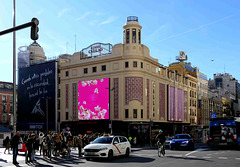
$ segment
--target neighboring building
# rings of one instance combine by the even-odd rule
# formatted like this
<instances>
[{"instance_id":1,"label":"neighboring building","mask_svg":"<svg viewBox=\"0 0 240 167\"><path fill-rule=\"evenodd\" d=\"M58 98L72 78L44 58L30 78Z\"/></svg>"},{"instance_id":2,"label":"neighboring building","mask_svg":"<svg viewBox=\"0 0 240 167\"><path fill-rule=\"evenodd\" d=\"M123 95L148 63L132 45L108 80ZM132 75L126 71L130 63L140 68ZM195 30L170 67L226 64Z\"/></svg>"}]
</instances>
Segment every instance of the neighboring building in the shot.
<instances>
[{"instance_id":1,"label":"neighboring building","mask_svg":"<svg viewBox=\"0 0 240 167\"><path fill-rule=\"evenodd\" d=\"M240 115L240 110L238 100L239 102L239 89L240 85L237 80L228 73L222 74L217 73L219 74L214 74L214 78L213 80L209 80L209 88L215 92L217 92L218 96L224 97L228 101L231 103L230 112L228 112L227 111L226 116L236 116Z\"/></svg>"},{"instance_id":2,"label":"neighboring building","mask_svg":"<svg viewBox=\"0 0 240 167\"><path fill-rule=\"evenodd\" d=\"M13 83L5 82L0 82L0 124L1 124L6 127L10 128L13 124Z\"/></svg>"},{"instance_id":3,"label":"neighboring building","mask_svg":"<svg viewBox=\"0 0 240 167\"><path fill-rule=\"evenodd\" d=\"M181 65L181 70L170 70L175 66L170 66L169 69L161 66L157 59L151 57L149 48L141 43L141 31L142 27L139 25L137 17L128 17L127 21L123 29L123 44L120 43L113 46L100 43L96 43L84 49L80 52L76 52L72 56L68 56L69 62L60 63L59 86L59 99L58 106L61 125L61 129L69 128L73 131L80 133L110 131L109 125L112 121L113 134L119 133L134 136L140 136L145 139L149 139L150 129L164 129L167 134L182 133L182 125L188 125L190 124L197 125L197 81L196 68L193 68L188 64ZM82 110L78 103L78 95L81 96L81 92L78 92L78 85L80 81L98 80L96 79L110 78L110 85L105 89L109 89L110 99L110 120L79 120L79 110ZM102 52L108 48L109 53Z\"/></svg>"},{"instance_id":4,"label":"neighboring building","mask_svg":"<svg viewBox=\"0 0 240 167\"><path fill-rule=\"evenodd\" d=\"M198 68L197 67L193 67L192 68L191 63L187 63L182 61L181 62L177 62L170 64L168 68L169 70L173 70L181 76L183 76L182 75L188 79L188 83L187 90L189 108L188 112L190 113L190 125L198 125L197 109L198 109L197 105L198 99L197 100L198 89L197 84L198 86L198 75L197 77L198 72Z\"/></svg>"},{"instance_id":5,"label":"neighboring building","mask_svg":"<svg viewBox=\"0 0 240 167\"><path fill-rule=\"evenodd\" d=\"M200 72L198 72L198 125L204 126L208 126L209 125L209 121L210 117L209 113L208 92L208 81L207 76Z\"/></svg>"}]
</instances>

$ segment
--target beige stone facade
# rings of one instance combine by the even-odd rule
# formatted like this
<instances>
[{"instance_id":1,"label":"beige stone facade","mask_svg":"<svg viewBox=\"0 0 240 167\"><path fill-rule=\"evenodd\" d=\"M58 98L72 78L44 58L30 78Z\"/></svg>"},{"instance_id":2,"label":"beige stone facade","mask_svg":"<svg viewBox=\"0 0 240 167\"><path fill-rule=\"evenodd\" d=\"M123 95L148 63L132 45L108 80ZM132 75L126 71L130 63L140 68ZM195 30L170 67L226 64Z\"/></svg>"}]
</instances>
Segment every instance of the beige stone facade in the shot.
<instances>
[{"instance_id":1,"label":"beige stone facade","mask_svg":"<svg viewBox=\"0 0 240 167\"><path fill-rule=\"evenodd\" d=\"M110 78L110 102L110 119L114 121L133 122L148 122L153 121L154 123L183 124L196 124L197 110L197 79L196 74L188 71L181 64L181 70L173 71L175 67L171 66L168 68L162 67L158 60L150 56L149 48L141 43L141 27L137 20L130 18L127 22L123 29L124 42L117 44L112 47L112 54L84 59L80 59L80 52L75 53L69 57L69 61L60 63L60 83L59 87L60 91L59 106L60 122L69 121L78 121L77 96L77 86L79 81L91 80L105 78Z\"/></svg>"}]
</instances>

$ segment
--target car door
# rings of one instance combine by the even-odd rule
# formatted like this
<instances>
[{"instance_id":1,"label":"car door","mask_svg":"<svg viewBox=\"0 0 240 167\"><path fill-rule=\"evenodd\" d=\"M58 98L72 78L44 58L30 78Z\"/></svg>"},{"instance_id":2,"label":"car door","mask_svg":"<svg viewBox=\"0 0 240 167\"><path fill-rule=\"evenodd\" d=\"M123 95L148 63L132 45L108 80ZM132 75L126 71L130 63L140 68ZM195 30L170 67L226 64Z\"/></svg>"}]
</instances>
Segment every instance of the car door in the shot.
<instances>
[{"instance_id":1,"label":"car door","mask_svg":"<svg viewBox=\"0 0 240 167\"><path fill-rule=\"evenodd\" d=\"M121 145L119 141L119 138L118 137L114 137L113 142L113 151L114 155L119 156L117 155L121 155L120 145Z\"/></svg>"},{"instance_id":2,"label":"car door","mask_svg":"<svg viewBox=\"0 0 240 167\"><path fill-rule=\"evenodd\" d=\"M129 145L129 143L127 139L127 138L121 136L119 137L120 141L120 150L122 154L125 154L126 150Z\"/></svg>"}]
</instances>

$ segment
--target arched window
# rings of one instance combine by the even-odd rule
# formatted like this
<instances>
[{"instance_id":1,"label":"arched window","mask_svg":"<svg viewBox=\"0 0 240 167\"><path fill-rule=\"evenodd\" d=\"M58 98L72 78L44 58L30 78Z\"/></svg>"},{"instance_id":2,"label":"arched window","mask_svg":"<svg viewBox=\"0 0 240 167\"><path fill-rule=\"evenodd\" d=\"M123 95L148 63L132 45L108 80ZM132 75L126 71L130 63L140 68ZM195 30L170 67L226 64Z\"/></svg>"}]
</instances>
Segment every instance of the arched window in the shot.
<instances>
[{"instance_id":1,"label":"arched window","mask_svg":"<svg viewBox=\"0 0 240 167\"><path fill-rule=\"evenodd\" d=\"M136 43L136 29L132 29L132 43Z\"/></svg>"},{"instance_id":2,"label":"arched window","mask_svg":"<svg viewBox=\"0 0 240 167\"><path fill-rule=\"evenodd\" d=\"M138 33L138 41L140 45L141 43L141 32L139 28Z\"/></svg>"},{"instance_id":3,"label":"arched window","mask_svg":"<svg viewBox=\"0 0 240 167\"><path fill-rule=\"evenodd\" d=\"M126 43L129 43L129 40L130 32L128 28L126 31Z\"/></svg>"}]
</instances>

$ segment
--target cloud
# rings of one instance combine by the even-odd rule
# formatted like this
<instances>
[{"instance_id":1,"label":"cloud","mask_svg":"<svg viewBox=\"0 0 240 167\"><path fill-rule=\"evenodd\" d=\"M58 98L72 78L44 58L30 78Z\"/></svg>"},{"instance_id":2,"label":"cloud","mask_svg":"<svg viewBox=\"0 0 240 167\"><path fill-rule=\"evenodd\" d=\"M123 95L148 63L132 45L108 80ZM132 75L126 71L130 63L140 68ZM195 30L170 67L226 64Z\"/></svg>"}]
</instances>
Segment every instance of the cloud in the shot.
<instances>
[{"instance_id":1,"label":"cloud","mask_svg":"<svg viewBox=\"0 0 240 167\"><path fill-rule=\"evenodd\" d=\"M79 21L85 18L89 15L91 14L91 12L87 12L85 13L76 19L76 21Z\"/></svg>"},{"instance_id":2,"label":"cloud","mask_svg":"<svg viewBox=\"0 0 240 167\"><path fill-rule=\"evenodd\" d=\"M69 8L65 8L63 9L58 13L58 17L63 17L61 16L65 14L69 11L71 10Z\"/></svg>"},{"instance_id":3,"label":"cloud","mask_svg":"<svg viewBox=\"0 0 240 167\"><path fill-rule=\"evenodd\" d=\"M117 19L113 16L108 17L110 18L106 18L108 19L100 23L100 25L107 24L112 22L116 20Z\"/></svg>"},{"instance_id":4,"label":"cloud","mask_svg":"<svg viewBox=\"0 0 240 167\"><path fill-rule=\"evenodd\" d=\"M199 30L213 24L220 22L229 18L235 15L230 15L225 17L224 17L220 19L214 21L206 24L204 24L195 28L193 28L187 31L173 35L170 36L160 40L161 41L157 41L159 42L174 38L180 36L194 31Z\"/></svg>"}]
</instances>

